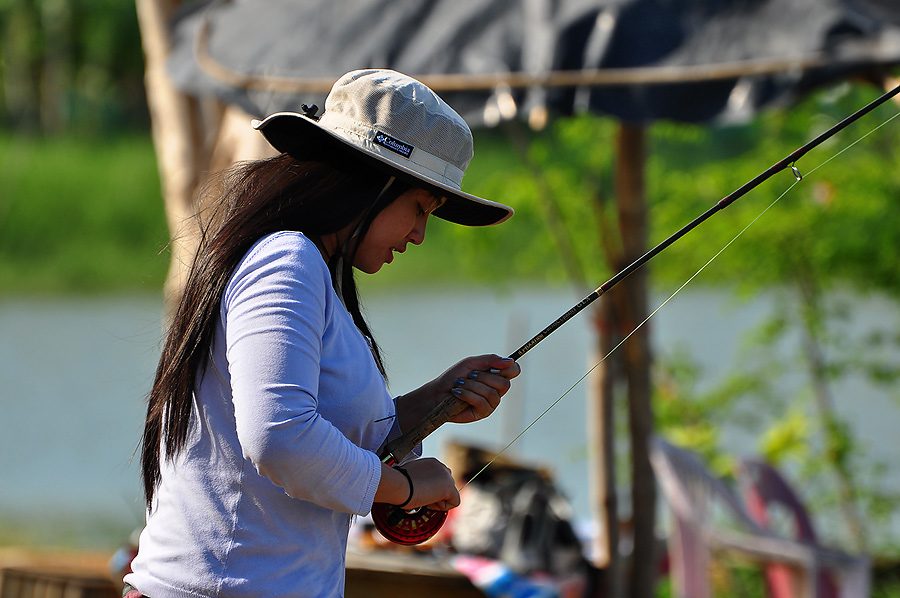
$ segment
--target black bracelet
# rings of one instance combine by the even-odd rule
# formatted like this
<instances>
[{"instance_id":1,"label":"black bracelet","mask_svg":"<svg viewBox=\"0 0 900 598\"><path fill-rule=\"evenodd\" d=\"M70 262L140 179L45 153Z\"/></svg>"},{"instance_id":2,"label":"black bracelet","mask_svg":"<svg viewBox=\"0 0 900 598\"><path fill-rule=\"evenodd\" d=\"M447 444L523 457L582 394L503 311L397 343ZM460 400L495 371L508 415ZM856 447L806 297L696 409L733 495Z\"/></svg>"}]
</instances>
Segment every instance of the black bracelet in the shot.
<instances>
[{"instance_id":1,"label":"black bracelet","mask_svg":"<svg viewBox=\"0 0 900 598\"><path fill-rule=\"evenodd\" d=\"M409 486L409 495L405 502L396 506L400 508L404 507L412 500L414 493L414 488L413 483L411 477L408 473L405 468L398 467L393 468L398 471L405 476L408 482Z\"/></svg>"}]
</instances>

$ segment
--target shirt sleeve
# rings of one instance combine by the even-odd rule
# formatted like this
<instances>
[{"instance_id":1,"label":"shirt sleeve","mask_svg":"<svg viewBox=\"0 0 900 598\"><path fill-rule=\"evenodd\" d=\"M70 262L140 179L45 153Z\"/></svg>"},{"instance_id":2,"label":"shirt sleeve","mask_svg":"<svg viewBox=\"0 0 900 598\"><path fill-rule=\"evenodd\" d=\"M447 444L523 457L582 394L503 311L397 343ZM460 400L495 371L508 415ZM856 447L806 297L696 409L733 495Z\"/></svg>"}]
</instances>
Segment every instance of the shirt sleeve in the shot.
<instances>
[{"instance_id":1,"label":"shirt sleeve","mask_svg":"<svg viewBox=\"0 0 900 598\"><path fill-rule=\"evenodd\" d=\"M380 464L375 454L354 444L331 422L321 416L318 409L320 372L325 326L334 302L329 301L330 276L315 247L307 241L305 247L279 241L265 239L252 250L234 273L223 298L223 315L237 431L243 454L260 473L293 497L313 502L333 510L363 515L370 510L380 478Z\"/></svg>"}]
</instances>

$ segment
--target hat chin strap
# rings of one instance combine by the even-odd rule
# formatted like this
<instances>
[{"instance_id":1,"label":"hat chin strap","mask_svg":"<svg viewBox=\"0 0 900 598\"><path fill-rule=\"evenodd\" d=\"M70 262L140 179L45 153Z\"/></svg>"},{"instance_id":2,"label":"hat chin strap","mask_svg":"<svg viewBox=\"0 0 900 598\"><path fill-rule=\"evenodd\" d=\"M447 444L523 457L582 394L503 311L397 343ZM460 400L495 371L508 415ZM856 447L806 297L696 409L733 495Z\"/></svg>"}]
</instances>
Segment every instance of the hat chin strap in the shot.
<instances>
[{"instance_id":1,"label":"hat chin strap","mask_svg":"<svg viewBox=\"0 0 900 598\"><path fill-rule=\"evenodd\" d=\"M352 233L347 238L344 242L341 248L340 255L344 256L351 240L358 237L364 224L375 207L395 181L397 177L391 176L386 183L375 199L363 215Z\"/></svg>"}]
</instances>

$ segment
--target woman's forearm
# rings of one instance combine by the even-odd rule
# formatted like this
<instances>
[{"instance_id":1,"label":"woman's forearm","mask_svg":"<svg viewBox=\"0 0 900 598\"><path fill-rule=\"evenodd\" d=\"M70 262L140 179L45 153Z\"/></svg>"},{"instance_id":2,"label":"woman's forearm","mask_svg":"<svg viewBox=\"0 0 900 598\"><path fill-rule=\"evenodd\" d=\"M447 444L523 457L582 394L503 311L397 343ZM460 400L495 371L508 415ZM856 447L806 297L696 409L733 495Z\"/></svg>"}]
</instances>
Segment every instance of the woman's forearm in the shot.
<instances>
[{"instance_id":1,"label":"woman's forearm","mask_svg":"<svg viewBox=\"0 0 900 598\"><path fill-rule=\"evenodd\" d=\"M433 389L436 381L432 381L421 387L397 398L396 405L398 421L401 432L405 432L409 430L417 424L436 406L439 401L437 397L439 393Z\"/></svg>"}]
</instances>

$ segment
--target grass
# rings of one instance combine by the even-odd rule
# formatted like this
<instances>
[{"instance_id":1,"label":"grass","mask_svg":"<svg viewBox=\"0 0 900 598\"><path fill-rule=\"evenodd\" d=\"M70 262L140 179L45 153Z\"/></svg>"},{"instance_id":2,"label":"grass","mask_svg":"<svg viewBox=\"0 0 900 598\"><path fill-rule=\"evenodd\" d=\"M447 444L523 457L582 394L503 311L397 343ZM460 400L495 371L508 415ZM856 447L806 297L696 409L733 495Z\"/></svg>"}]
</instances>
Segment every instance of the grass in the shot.
<instances>
[{"instance_id":1,"label":"grass","mask_svg":"<svg viewBox=\"0 0 900 598\"><path fill-rule=\"evenodd\" d=\"M161 291L168 263L167 230L154 149L149 134L133 134L104 139L70 136L46 139L11 136L0 131L0 296L18 295ZM464 281L485 284L513 278L553 278L556 271L562 281L562 270L552 244L533 242L534 232L543 225L527 212L519 212L516 227L473 228L456 226L436 219L429 224L427 245L414 248L374 277L363 276L362 287L379 289L416 284ZM506 142L498 136L483 132L479 137L478 156L467 174L464 189L493 199L503 194L504 184L523 168L515 156L499 147Z\"/></svg>"},{"instance_id":2,"label":"grass","mask_svg":"<svg viewBox=\"0 0 900 598\"><path fill-rule=\"evenodd\" d=\"M156 291L161 288L167 266L166 244L167 234L159 181L152 144L148 135L135 135L104 139L53 138L43 139L0 136L0 178L3 189L0 199L0 294L71 293L148 290Z\"/></svg>"},{"instance_id":3,"label":"grass","mask_svg":"<svg viewBox=\"0 0 900 598\"><path fill-rule=\"evenodd\" d=\"M111 552L127 540L139 523L112 518L108 513L74 510L70 512L28 513L13 513L5 512L0 515L0 548L9 547L71 551Z\"/></svg>"}]
</instances>

